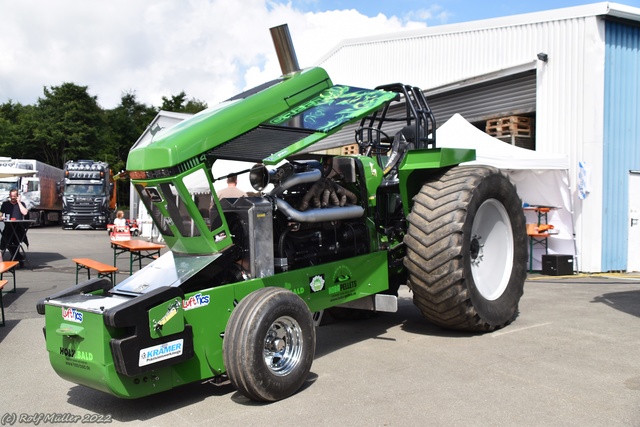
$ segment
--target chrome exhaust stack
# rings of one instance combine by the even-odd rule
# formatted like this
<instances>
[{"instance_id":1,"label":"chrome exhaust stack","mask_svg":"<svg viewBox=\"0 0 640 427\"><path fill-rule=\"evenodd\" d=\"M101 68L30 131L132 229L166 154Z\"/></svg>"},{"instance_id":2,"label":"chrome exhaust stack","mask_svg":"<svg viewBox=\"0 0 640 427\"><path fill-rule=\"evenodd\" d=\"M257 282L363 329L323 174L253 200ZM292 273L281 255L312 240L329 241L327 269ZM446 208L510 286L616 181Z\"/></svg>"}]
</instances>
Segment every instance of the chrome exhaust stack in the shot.
<instances>
[{"instance_id":1,"label":"chrome exhaust stack","mask_svg":"<svg viewBox=\"0 0 640 427\"><path fill-rule=\"evenodd\" d=\"M300 71L300 69L287 24L284 24L279 26L271 28L270 30L272 38L283 75L288 75Z\"/></svg>"}]
</instances>

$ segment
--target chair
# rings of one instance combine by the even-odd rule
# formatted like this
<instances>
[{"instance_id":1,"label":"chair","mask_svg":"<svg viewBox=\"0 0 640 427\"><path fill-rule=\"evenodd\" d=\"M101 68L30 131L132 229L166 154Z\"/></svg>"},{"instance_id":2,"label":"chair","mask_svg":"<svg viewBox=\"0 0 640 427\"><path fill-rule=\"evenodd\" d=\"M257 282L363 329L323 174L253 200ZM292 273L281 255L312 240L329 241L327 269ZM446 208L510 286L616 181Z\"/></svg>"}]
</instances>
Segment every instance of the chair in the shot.
<instances>
[{"instance_id":1,"label":"chair","mask_svg":"<svg viewBox=\"0 0 640 427\"><path fill-rule=\"evenodd\" d=\"M539 225L534 223L527 223L526 228L527 234L529 238L529 272L533 272L533 249L534 245L539 245L545 247L545 254L548 254L548 240L547 240L550 235L548 232L540 232L538 229Z\"/></svg>"}]
</instances>

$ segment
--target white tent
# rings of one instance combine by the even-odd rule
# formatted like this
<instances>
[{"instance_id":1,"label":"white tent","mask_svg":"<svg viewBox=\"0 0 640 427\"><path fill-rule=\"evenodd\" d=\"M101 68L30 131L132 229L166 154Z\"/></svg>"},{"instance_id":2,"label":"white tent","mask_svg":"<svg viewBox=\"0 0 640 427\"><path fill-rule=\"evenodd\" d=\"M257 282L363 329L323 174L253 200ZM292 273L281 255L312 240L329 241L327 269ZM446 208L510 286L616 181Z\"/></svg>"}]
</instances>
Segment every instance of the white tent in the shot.
<instances>
[{"instance_id":1,"label":"white tent","mask_svg":"<svg viewBox=\"0 0 640 427\"><path fill-rule=\"evenodd\" d=\"M461 115L457 114L438 128L436 135L436 146L444 148L474 148L476 152L476 160L465 164L489 165L502 169L516 185L518 193L524 204L531 206L545 206L556 207L548 213L548 223L553 225L557 233L548 239L548 254L557 254L576 255L570 186L568 177L569 161L567 155L546 154L514 146L492 137L469 123ZM541 256L546 252L542 246L534 245L533 270L541 270ZM533 223L538 221L536 213L530 210L525 210L527 223Z\"/></svg>"}]
</instances>

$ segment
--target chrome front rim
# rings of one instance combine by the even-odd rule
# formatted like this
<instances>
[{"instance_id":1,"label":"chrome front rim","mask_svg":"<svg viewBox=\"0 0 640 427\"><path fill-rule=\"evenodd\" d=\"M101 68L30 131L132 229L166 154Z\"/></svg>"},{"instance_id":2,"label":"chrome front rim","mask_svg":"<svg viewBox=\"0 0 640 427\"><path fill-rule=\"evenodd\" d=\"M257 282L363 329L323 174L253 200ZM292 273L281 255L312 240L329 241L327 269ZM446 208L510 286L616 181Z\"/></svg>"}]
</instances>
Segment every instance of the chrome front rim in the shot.
<instances>
[{"instance_id":1,"label":"chrome front rim","mask_svg":"<svg viewBox=\"0 0 640 427\"><path fill-rule=\"evenodd\" d=\"M275 320L269 328L265 337L264 344L264 360L267 367L274 375L281 376L288 375L298 364L301 358L303 349L303 340L301 327L296 320L288 316L284 316Z\"/></svg>"}]
</instances>

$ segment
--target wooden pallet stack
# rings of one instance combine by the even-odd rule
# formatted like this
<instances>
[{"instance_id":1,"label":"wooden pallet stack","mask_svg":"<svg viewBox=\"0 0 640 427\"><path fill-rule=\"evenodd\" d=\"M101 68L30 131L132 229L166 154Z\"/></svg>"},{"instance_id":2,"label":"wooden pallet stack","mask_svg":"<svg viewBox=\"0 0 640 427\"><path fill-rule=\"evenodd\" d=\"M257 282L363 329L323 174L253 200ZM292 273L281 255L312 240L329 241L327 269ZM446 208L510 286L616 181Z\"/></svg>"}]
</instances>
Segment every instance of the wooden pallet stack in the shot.
<instances>
[{"instance_id":1,"label":"wooden pallet stack","mask_svg":"<svg viewBox=\"0 0 640 427\"><path fill-rule=\"evenodd\" d=\"M533 136L533 121L530 117L516 116L508 116L500 118L487 120L486 125L486 133L503 141L519 147L535 150L535 142Z\"/></svg>"},{"instance_id":2,"label":"wooden pallet stack","mask_svg":"<svg viewBox=\"0 0 640 427\"><path fill-rule=\"evenodd\" d=\"M358 144L349 144L351 145L343 146L342 149L341 155L355 155L359 154L359 148Z\"/></svg>"},{"instance_id":3,"label":"wooden pallet stack","mask_svg":"<svg viewBox=\"0 0 640 427\"><path fill-rule=\"evenodd\" d=\"M358 144L352 144L348 145L320 150L314 153L320 154L331 155L355 155L359 154L359 148Z\"/></svg>"}]
</instances>

